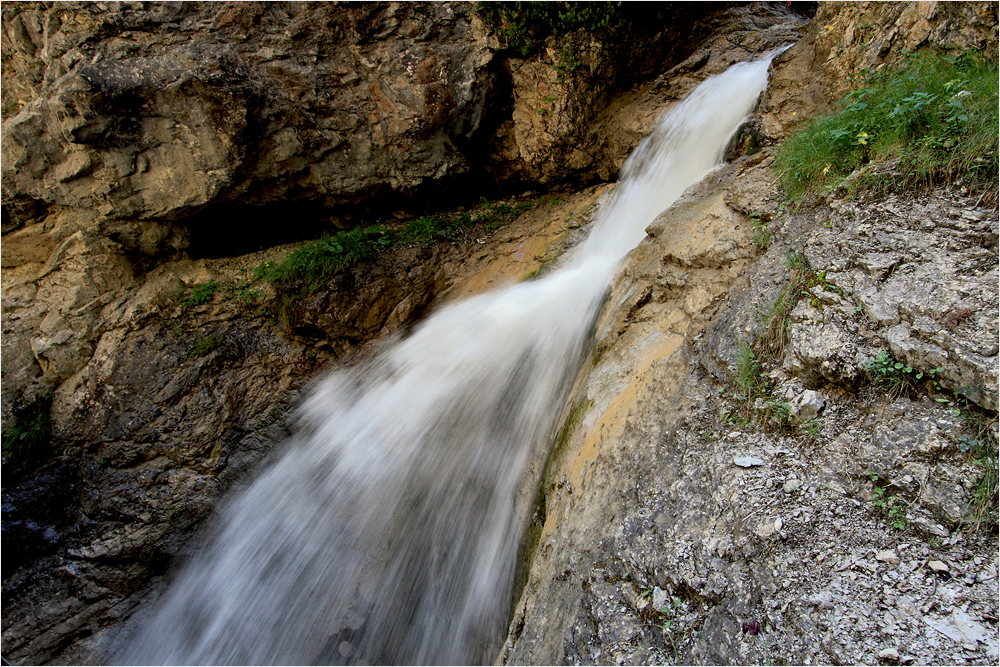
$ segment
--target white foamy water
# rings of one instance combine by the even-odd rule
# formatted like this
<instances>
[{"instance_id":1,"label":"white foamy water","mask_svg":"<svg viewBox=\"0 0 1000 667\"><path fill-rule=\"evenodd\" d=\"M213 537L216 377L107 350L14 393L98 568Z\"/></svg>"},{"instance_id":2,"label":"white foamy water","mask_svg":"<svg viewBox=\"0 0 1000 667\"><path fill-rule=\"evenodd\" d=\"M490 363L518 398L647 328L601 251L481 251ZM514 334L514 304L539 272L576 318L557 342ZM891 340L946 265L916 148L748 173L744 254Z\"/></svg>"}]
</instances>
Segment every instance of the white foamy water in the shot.
<instances>
[{"instance_id":1,"label":"white foamy water","mask_svg":"<svg viewBox=\"0 0 1000 667\"><path fill-rule=\"evenodd\" d=\"M725 146L765 86L768 61L735 65L723 74L706 80L690 97L672 109L626 163L620 183L595 220L593 231L575 259L547 277L450 305L426 320L414 333L362 368L338 371L324 380L302 408L303 429L271 467L225 506L203 550L179 575L117 660L140 664L491 663L506 630L518 542L513 494L532 446L551 435L604 293L622 257L644 237L644 229L685 190L720 162Z\"/></svg>"}]
</instances>

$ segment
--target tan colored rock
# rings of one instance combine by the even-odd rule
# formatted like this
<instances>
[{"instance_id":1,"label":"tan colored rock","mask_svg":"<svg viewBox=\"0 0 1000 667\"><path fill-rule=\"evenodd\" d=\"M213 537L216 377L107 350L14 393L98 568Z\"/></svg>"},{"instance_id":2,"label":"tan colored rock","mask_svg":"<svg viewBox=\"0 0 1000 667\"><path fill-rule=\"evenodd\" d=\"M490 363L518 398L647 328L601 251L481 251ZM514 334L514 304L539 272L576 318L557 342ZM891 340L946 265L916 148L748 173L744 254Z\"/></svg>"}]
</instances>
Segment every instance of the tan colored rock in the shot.
<instances>
[{"instance_id":1,"label":"tan colored rock","mask_svg":"<svg viewBox=\"0 0 1000 667\"><path fill-rule=\"evenodd\" d=\"M583 373L574 394L566 444L549 464L550 473L543 482L546 512L539 543L528 584L515 609L512 630L499 661L506 663L556 663L563 660L567 646L563 638L583 601L561 572L582 552L600 541L616 507L617 488L630 484L610 473L637 454L622 443L630 442L638 423L669 423L681 413L682 380L690 362L686 344L704 325L718 299L753 256L749 219L725 206L723 193L701 184L653 222L648 231L650 236L633 251L597 323L597 345L593 365ZM722 575L696 580L699 593L713 597L726 588ZM713 175L712 182L734 183L746 164ZM599 626L598 633L608 632L609 642L622 638L609 617L607 626ZM685 274L683 287L663 276ZM776 530L773 518L764 524L770 536ZM689 293L698 291L704 296L690 302ZM700 517L694 504L689 511Z\"/></svg>"},{"instance_id":2,"label":"tan colored rock","mask_svg":"<svg viewBox=\"0 0 1000 667\"><path fill-rule=\"evenodd\" d=\"M950 51L979 50L996 58L998 44L996 4L983 2L943 3L923 2L874 3L824 2L819 4L807 36L776 60L768 91L761 107L766 135L776 139L783 138L802 121L834 109L833 103L847 92L857 86L864 72L890 67L900 62L905 52L927 47Z\"/></svg>"},{"instance_id":3,"label":"tan colored rock","mask_svg":"<svg viewBox=\"0 0 1000 667\"><path fill-rule=\"evenodd\" d=\"M298 198L344 200L380 185L400 190L468 171L468 160L457 145L473 134L481 121L491 82L487 66L492 58L481 27L469 4L285 7L226 4L173 7L126 5L112 15L93 5L78 3L4 11L4 83L3 199L5 207L20 225L35 221L21 209L30 202L95 211L106 221L172 221L212 204L272 202L294 189ZM9 107L8 98L23 101Z\"/></svg>"},{"instance_id":4,"label":"tan colored rock","mask_svg":"<svg viewBox=\"0 0 1000 667\"><path fill-rule=\"evenodd\" d=\"M513 88L511 119L501 125L493 143L490 170L501 180L530 180L545 184L567 180L614 180L628 155L649 132L670 104L682 98L708 76L720 73L734 63L759 57L769 50L797 41L806 20L783 7L759 4L745 7L723 7L705 13L678 6L664 10L675 14L656 35L634 34L629 45L604 44L583 33L548 40L542 53L527 59L513 58L505 63Z\"/></svg>"}]
</instances>

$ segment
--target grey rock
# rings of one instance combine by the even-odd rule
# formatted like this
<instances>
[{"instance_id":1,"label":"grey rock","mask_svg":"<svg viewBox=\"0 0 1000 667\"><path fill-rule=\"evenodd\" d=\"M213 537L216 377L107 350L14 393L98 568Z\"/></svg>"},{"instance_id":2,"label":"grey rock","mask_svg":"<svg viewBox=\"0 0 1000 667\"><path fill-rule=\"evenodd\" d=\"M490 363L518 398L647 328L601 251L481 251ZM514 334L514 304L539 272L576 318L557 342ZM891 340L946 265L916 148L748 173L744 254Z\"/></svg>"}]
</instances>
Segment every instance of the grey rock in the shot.
<instances>
[{"instance_id":1,"label":"grey rock","mask_svg":"<svg viewBox=\"0 0 1000 667\"><path fill-rule=\"evenodd\" d=\"M843 291L843 301L860 305L872 330L898 360L925 374L939 368L933 379L993 411L997 405L997 319L992 314L997 308L998 263L996 245L991 241L997 214L954 197L904 199L891 196L864 209L842 202L832 214L832 230L823 230L823 242L808 246L807 255L814 270L827 270L827 279ZM876 353L853 319L851 309L835 305L818 312L801 304L793 315L790 349L785 366L810 378L849 382L859 375L857 366ZM851 270L829 270L834 266L843 266L846 258ZM925 228L919 221L931 219L935 223Z\"/></svg>"},{"instance_id":2,"label":"grey rock","mask_svg":"<svg viewBox=\"0 0 1000 667\"><path fill-rule=\"evenodd\" d=\"M923 617L925 623L950 639L959 643L970 642L974 644L978 642L985 642L995 637L995 633L988 630L981 624L976 622L966 613L959 609L955 609L948 617L938 619L928 615Z\"/></svg>"},{"instance_id":3,"label":"grey rock","mask_svg":"<svg viewBox=\"0 0 1000 667\"><path fill-rule=\"evenodd\" d=\"M765 465L765 461L759 457L747 456L736 457L732 460L734 464L740 467L747 468Z\"/></svg>"},{"instance_id":4,"label":"grey rock","mask_svg":"<svg viewBox=\"0 0 1000 667\"><path fill-rule=\"evenodd\" d=\"M807 600L809 603L822 609L833 609L834 606L833 601L833 594L829 591L823 591L809 596Z\"/></svg>"},{"instance_id":5,"label":"grey rock","mask_svg":"<svg viewBox=\"0 0 1000 667\"><path fill-rule=\"evenodd\" d=\"M792 401L791 405L794 412L801 420L806 421L817 416L826 404L825 400L818 392L811 390L806 390Z\"/></svg>"},{"instance_id":6,"label":"grey rock","mask_svg":"<svg viewBox=\"0 0 1000 667\"><path fill-rule=\"evenodd\" d=\"M898 661L900 660L900 656L898 652L895 648L887 648L889 649L884 649L879 652L878 657L883 660Z\"/></svg>"},{"instance_id":7,"label":"grey rock","mask_svg":"<svg viewBox=\"0 0 1000 667\"><path fill-rule=\"evenodd\" d=\"M949 572L950 569L948 565L942 561L938 560L931 560L927 562L927 567L932 571L936 573L944 573Z\"/></svg>"},{"instance_id":8,"label":"grey rock","mask_svg":"<svg viewBox=\"0 0 1000 667\"><path fill-rule=\"evenodd\" d=\"M654 587L652 595L652 602L654 610L661 610L667 605L669 598L668 594L658 587Z\"/></svg>"}]
</instances>

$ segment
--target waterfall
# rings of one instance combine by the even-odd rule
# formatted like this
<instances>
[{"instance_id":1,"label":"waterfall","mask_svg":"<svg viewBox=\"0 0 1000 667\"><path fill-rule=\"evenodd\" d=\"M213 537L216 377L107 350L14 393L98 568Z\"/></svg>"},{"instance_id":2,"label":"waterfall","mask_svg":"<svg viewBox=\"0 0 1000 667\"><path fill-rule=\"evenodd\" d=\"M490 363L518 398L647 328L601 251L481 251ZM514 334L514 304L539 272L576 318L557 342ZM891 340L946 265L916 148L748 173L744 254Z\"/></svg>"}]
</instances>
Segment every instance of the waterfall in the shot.
<instances>
[{"instance_id":1,"label":"waterfall","mask_svg":"<svg viewBox=\"0 0 1000 667\"><path fill-rule=\"evenodd\" d=\"M514 491L533 445L551 436L607 287L624 255L644 237L644 229L685 190L720 162L725 146L766 85L768 60L736 65L705 82L667 114L626 163L618 186L598 213L590 236L566 266L543 278L446 306L369 364L333 373L321 382L301 410L302 427L273 465L225 505L204 548L182 571L116 660L137 664L491 663L506 630L518 542Z\"/></svg>"}]
</instances>

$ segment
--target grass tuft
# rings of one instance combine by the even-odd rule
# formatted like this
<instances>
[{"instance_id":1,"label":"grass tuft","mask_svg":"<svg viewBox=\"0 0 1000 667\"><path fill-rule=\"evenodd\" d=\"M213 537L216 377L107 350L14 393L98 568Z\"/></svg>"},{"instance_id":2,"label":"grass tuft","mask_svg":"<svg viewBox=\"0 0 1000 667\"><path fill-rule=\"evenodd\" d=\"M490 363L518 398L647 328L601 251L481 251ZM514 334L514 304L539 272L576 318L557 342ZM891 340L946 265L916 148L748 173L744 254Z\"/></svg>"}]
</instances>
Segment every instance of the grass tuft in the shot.
<instances>
[{"instance_id":1,"label":"grass tuft","mask_svg":"<svg viewBox=\"0 0 1000 667\"><path fill-rule=\"evenodd\" d=\"M838 185L854 172L861 170L850 187L879 193L887 190L914 189L962 180L964 184L987 195L996 195L998 170L998 66L972 51L953 58L927 51L910 55L902 67L892 72L867 74L861 86L842 99L840 112L815 120L781 146L775 165L781 172L785 189L792 200L800 200L808 193ZM898 161L888 173L864 173L863 168L871 162Z\"/></svg>"},{"instance_id":2,"label":"grass tuft","mask_svg":"<svg viewBox=\"0 0 1000 667\"><path fill-rule=\"evenodd\" d=\"M996 533L1000 517L1000 463L998 453L1000 449L997 414L986 411L964 400L960 400L963 435L959 437L959 449L970 456L981 472L979 478L973 487L968 519L964 523L974 532L984 528Z\"/></svg>"},{"instance_id":3,"label":"grass tuft","mask_svg":"<svg viewBox=\"0 0 1000 667\"><path fill-rule=\"evenodd\" d=\"M736 359L736 370L734 381L739 392L737 397L752 404L755 398L759 397L763 388L760 365L754 352L751 347L745 344L741 344Z\"/></svg>"},{"instance_id":4,"label":"grass tuft","mask_svg":"<svg viewBox=\"0 0 1000 667\"><path fill-rule=\"evenodd\" d=\"M50 415L52 394L49 393L40 398L35 404L15 416L14 425L9 428L2 438L2 451L3 463L19 468L33 462L39 461L47 454L51 437L51 420Z\"/></svg>"},{"instance_id":5,"label":"grass tuft","mask_svg":"<svg viewBox=\"0 0 1000 667\"><path fill-rule=\"evenodd\" d=\"M315 290L339 272L375 259L383 252L392 248L432 242L453 242L469 240L472 229L482 225L487 231L495 231L500 225L513 220L534 206L533 202L523 202L512 205L483 201L474 213L465 212L450 216L424 216L400 228L392 229L380 224L327 234L318 239L301 244L277 262L262 262L255 270L253 279L269 281L283 291L298 292Z\"/></svg>"}]
</instances>

